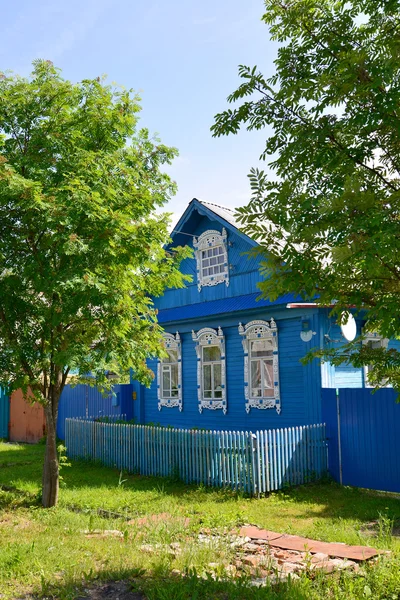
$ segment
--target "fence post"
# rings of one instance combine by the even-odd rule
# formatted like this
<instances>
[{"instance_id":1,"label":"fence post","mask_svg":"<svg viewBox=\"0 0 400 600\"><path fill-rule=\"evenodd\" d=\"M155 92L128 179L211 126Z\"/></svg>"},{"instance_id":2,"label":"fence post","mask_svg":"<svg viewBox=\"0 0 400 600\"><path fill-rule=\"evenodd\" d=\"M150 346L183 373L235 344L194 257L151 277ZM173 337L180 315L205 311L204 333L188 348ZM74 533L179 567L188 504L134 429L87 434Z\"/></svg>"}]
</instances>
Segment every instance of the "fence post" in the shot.
<instances>
[{"instance_id":1,"label":"fence post","mask_svg":"<svg viewBox=\"0 0 400 600\"><path fill-rule=\"evenodd\" d=\"M341 486L343 482L342 469L342 457L341 440L341 436L340 409L340 403L339 388L336 388L336 399L337 417L338 439L338 446L339 468L339 480Z\"/></svg>"}]
</instances>

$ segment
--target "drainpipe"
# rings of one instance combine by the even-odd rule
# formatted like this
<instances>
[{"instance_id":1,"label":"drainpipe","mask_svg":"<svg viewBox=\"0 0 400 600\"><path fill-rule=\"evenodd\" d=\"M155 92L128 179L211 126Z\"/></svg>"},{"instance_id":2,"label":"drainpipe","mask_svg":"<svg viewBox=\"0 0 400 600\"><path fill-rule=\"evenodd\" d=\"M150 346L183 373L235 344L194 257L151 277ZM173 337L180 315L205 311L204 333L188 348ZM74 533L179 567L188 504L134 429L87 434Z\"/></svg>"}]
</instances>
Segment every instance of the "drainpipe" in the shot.
<instances>
[{"instance_id":1,"label":"drainpipe","mask_svg":"<svg viewBox=\"0 0 400 600\"><path fill-rule=\"evenodd\" d=\"M338 447L339 469L339 481L341 485L343 484L342 477L342 462L341 439L340 416L340 405L339 388L336 388L336 395L337 417L338 439Z\"/></svg>"},{"instance_id":2,"label":"drainpipe","mask_svg":"<svg viewBox=\"0 0 400 600\"><path fill-rule=\"evenodd\" d=\"M88 386L86 383L85 388L85 412L86 420L89 416L88 405L89 405L88 396Z\"/></svg>"}]
</instances>

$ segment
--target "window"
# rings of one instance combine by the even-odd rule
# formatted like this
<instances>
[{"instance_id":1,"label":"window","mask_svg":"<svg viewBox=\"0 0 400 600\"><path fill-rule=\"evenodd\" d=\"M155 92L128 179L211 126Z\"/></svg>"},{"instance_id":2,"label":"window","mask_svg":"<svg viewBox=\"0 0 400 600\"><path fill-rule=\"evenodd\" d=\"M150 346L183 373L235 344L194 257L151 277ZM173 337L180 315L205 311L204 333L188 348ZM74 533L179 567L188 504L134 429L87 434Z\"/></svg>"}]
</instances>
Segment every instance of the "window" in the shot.
<instances>
[{"instance_id":1,"label":"window","mask_svg":"<svg viewBox=\"0 0 400 600\"><path fill-rule=\"evenodd\" d=\"M196 344L197 364L198 402L200 414L204 408L214 410L221 409L225 415L227 411L225 376L225 340L221 327L217 331L210 328L205 328L197 332L192 331L192 337Z\"/></svg>"},{"instance_id":2,"label":"window","mask_svg":"<svg viewBox=\"0 0 400 600\"><path fill-rule=\"evenodd\" d=\"M249 414L251 408L263 409L276 408L277 414L281 412L279 380L278 334L275 321L271 319L270 323L263 321L253 321L244 326L239 323L239 332L243 337L244 361L244 390L246 402L245 407Z\"/></svg>"},{"instance_id":3,"label":"window","mask_svg":"<svg viewBox=\"0 0 400 600\"><path fill-rule=\"evenodd\" d=\"M159 411L164 407L178 407L182 412L182 375L181 368L182 364L181 357L181 344L178 331L175 335L167 333L164 334L164 344L167 356L159 360L158 365L157 379L158 405Z\"/></svg>"},{"instance_id":4,"label":"window","mask_svg":"<svg viewBox=\"0 0 400 600\"><path fill-rule=\"evenodd\" d=\"M387 348L389 340L387 338L383 338L375 332L367 332L362 334L364 335L362 343L373 349ZM369 377L368 377L371 366L367 364L364 368L364 383L365 387L374 387L369 381ZM386 385L385 381L381 381L382 386Z\"/></svg>"},{"instance_id":5,"label":"window","mask_svg":"<svg viewBox=\"0 0 400 600\"><path fill-rule=\"evenodd\" d=\"M200 292L203 286L210 286L225 282L228 287L229 283L229 274L227 250L227 234L224 227L221 233L214 230L209 230L200 235L198 239L194 238L194 247L196 251L198 288Z\"/></svg>"}]
</instances>

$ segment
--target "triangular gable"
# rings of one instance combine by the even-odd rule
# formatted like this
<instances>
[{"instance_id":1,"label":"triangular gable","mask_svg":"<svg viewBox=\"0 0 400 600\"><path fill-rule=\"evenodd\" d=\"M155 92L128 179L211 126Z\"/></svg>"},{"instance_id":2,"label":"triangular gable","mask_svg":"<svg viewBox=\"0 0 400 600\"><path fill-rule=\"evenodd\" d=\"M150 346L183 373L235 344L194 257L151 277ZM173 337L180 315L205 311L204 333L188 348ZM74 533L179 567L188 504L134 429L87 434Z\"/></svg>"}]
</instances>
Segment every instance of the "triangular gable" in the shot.
<instances>
[{"instance_id":1,"label":"triangular gable","mask_svg":"<svg viewBox=\"0 0 400 600\"><path fill-rule=\"evenodd\" d=\"M233 232L244 240L253 247L257 246L258 244L238 228L234 213L231 209L225 208L211 203L200 201L194 197L184 212L171 234L174 244L181 245L185 245L187 241L185 234L189 234L191 227L191 219L196 212L202 216L207 216L210 220L218 222L229 231Z\"/></svg>"}]
</instances>

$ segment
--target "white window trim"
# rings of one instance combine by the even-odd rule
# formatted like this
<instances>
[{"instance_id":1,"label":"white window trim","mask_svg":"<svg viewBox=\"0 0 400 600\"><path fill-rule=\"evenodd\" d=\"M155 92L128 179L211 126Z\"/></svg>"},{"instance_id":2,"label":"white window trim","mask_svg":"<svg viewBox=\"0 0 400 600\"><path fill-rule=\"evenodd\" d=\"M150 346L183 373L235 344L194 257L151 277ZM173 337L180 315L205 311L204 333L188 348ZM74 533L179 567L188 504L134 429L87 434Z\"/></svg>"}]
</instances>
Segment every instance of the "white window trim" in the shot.
<instances>
[{"instance_id":1,"label":"white window trim","mask_svg":"<svg viewBox=\"0 0 400 600\"><path fill-rule=\"evenodd\" d=\"M379 341L382 348L387 348L389 342L389 338L384 338L379 334L375 332L369 332L371 331L365 332L363 330L363 335L362 344L367 345L371 341ZM375 386L369 383L368 376L368 366L364 365L363 369L364 381L364 388L374 388ZM385 385L384 387L392 387L389 385Z\"/></svg>"},{"instance_id":2,"label":"white window trim","mask_svg":"<svg viewBox=\"0 0 400 600\"><path fill-rule=\"evenodd\" d=\"M198 404L199 412L202 413L203 409L218 410L222 410L223 414L227 414L226 383L225 343L225 338L222 330L219 326L218 331L211 328L204 328L196 332L192 331L192 338L195 342L195 346L197 357L197 377L198 399ZM221 353L221 378L222 398L217 400L213 399L205 399L203 391L203 355L202 348L207 345L220 347Z\"/></svg>"},{"instance_id":3,"label":"white window trim","mask_svg":"<svg viewBox=\"0 0 400 600\"><path fill-rule=\"evenodd\" d=\"M200 292L203 286L213 286L225 282L226 286L229 286L229 271L228 254L227 233L225 228L223 228L221 233L215 230L209 230L204 232L197 238L193 238L193 245L196 251L195 251L197 266L197 281L198 289ZM218 246L222 246L223 250L224 263L225 269L223 273L205 276L202 275L202 251Z\"/></svg>"},{"instance_id":4,"label":"white window trim","mask_svg":"<svg viewBox=\"0 0 400 600\"><path fill-rule=\"evenodd\" d=\"M178 397L164 398L162 396L162 362L159 358L157 368L157 387L158 409L160 412L163 407L170 408L178 407L180 412L183 410L182 395L182 363L181 342L179 332L176 332L176 335L165 333L163 335L165 348L169 349L170 348L178 351Z\"/></svg>"},{"instance_id":5,"label":"white window trim","mask_svg":"<svg viewBox=\"0 0 400 600\"><path fill-rule=\"evenodd\" d=\"M246 402L245 405L246 412L249 413L251 408L264 409L275 408L277 413L280 414L281 410L279 375L278 335L277 325L273 318L269 322L261 320L257 320L250 322L244 326L239 322L239 334L243 336L242 342L244 351L244 393ZM274 388L274 397L254 398L250 397L250 389L251 375L250 370L251 366L249 358L250 350L250 341L262 338L271 339L273 348L273 366Z\"/></svg>"}]
</instances>

